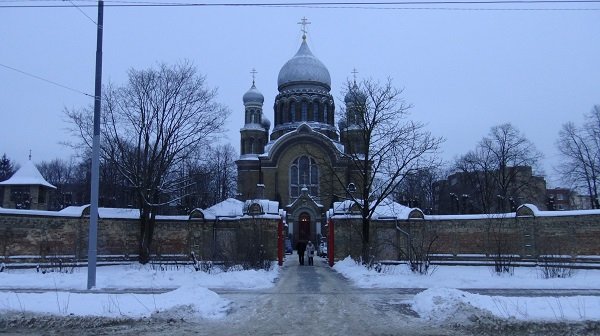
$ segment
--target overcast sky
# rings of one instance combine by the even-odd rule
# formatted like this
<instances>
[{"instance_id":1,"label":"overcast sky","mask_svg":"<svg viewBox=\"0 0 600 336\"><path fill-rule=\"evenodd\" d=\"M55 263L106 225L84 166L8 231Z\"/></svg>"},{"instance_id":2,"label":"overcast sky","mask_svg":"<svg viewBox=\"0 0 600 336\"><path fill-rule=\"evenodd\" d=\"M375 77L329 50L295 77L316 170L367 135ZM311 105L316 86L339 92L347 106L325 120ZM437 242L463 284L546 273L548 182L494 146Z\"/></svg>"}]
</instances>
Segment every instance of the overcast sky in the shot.
<instances>
[{"instance_id":1,"label":"overcast sky","mask_svg":"<svg viewBox=\"0 0 600 336\"><path fill-rule=\"evenodd\" d=\"M449 160L472 149L491 127L506 122L514 123L545 155L543 165L549 176L558 159L555 143L560 126L567 121L581 122L583 114L600 102L600 3L570 4L542 4L536 8L590 8L596 11L462 10L320 8L194 7L105 7L103 82L124 83L128 68L147 68L160 62L173 63L186 59L193 61L206 76L208 85L219 88L218 100L232 109L227 140L239 149L239 130L243 122L242 96L251 85L251 68L257 69L256 85L265 95L264 112L273 121L273 102L277 92L277 75L284 63L295 54L301 42L300 19L305 15L311 23L308 27L308 43L313 52L329 69L332 79L332 93L340 106L341 91L353 68L358 70L358 78L393 79L396 86L405 87L405 99L414 105L412 118L425 122L432 133L444 137L443 158ZM9 66L93 95L96 36L96 7L71 8L0 8L0 65ZM93 104L90 97L24 75L0 66L0 151L19 163L26 160L31 148L34 162L68 157L74 153L59 143L68 139L63 109ZM453 8L487 9L496 8L533 8L515 4L498 6L472 4ZM0 5L26 5L47 3L1 0ZM70 5L65 0L49 4ZM553 187L561 184L551 178ZM78 5L95 3L74 1Z\"/></svg>"}]
</instances>

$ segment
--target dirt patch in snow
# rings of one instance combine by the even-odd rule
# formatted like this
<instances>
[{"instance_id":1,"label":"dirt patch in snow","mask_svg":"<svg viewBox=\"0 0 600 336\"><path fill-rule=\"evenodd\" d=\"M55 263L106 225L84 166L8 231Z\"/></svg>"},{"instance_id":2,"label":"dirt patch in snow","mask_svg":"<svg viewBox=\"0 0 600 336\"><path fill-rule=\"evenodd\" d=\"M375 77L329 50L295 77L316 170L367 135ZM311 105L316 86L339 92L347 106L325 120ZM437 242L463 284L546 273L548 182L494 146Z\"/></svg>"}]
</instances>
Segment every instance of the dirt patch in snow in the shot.
<instances>
[{"instance_id":1,"label":"dirt patch in snow","mask_svg":"<svg viewBox=\"0 0 600 336\"><path fill-rule=\"evenodd\" d=\"M541 321L537 322L525 321L519 321L512 319L501 319L487 314L483 315L473 315L469 317L468 323L455 323L449 324L453 329L459 331L463 331L467 334L479 335L483 336L492 335L501 335L528 336L533 335L556 336L600 335L600 321L570 322L555 322Z\"/></svg>"}]
</instances>

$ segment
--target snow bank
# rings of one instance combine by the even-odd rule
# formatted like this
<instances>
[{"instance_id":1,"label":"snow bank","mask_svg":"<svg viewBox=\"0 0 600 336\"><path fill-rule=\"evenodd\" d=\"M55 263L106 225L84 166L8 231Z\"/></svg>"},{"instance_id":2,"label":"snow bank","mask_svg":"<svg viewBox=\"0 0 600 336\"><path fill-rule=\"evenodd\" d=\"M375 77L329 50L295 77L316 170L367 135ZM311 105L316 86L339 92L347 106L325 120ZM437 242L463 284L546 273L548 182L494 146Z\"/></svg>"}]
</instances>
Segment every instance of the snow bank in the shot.
<instances>
[{"instance_id":1,"label":"snow bank","mask_svg":"<svg viewBox=\"0 0 600 336\"><path fill-rule=\"evenodd\" d=\"M174 314L178 309L199 318L217 318L225 316L230 302L206 288L185 286L164 294L83 294L64 292L24 293L5 292L0 294L0 310L42 313L61 315L116 317L130 317L134 318L147 317L153 314L169 312Z\"/></svg>"},{"instance_id":2,"label":"snow bank","mask_svg":"<svg viewBox=\"0 0 600 336\"><path fill-rule=\"evenodd\" d=\"M441 322L449 320L464 321L474 315L479 316L490 315L505 319L509 318L521 320L546 321L571 321L600 320L600 296L542 297L512 297L477 295L459 289L491 288L500 289L597 289L600 282L600 270L578 270L572 278L543 279L535 268L516 268L513 276L506 275L498 276L487 267L475 267L441 266L434 271L432 275L420 275L412 273L406 265L389 266L381 273L366 268L348 257L334 265L334 269L353 282L356 286L364 288L426 288L409 302L414 310L424 319Z\"/></svg>"},{"instance_id":3,"label":"snow bank","mask_svg":"<svg viewBox=\"0 0 600 336\"><path fill-rule=\"evenodd\" d=\"M274 267L271 271L258 270L251 270L228 272L223 272L216 270L210 274L203 272L197 272L190 267L173 270L154 270L149 266L144 266L137 264L125 265L98 267L96 279L97 289L125 289L129 288L146 289L165 288L169 289L187 286L197 286L211 288L259 289L272 287L274 282L278 275L278 268ZM37 273L34 269L14 270L0 273L0 288L28 288L58 290L79 290L86 289L87 283L87 268L75 268L72 274L51 272L45 274Z\"/></svg>"},{"instance_id":4,"label":"snow bank","mask_svg":"<svg viewBox=\"0 0 600 336\"><path fill-rule=\"evenodd\" d=\"M352 280L356 286L364 288L435 288L442 287L462 289L469 288L511 288L534 289L597 289L600 283L600 270L576 270L574 276L570 278L564 278L546 279L542 278L540 270L533 267L522 267L514 269L514 275L497 275L490 267L480 266L443 266L435 267L431 275L424 276L411 272L407 265L384 266L384 272L378 273L373 270L369 271L364 267L356 263L349 257L333 265L334 269L346 277Z\"/></svg>"},{"instance_id":5,"label":"snow bank","mask_svg":"<svg viewBox=\"0 0 600 336\"><path fill-rule=\"evenodd\" d=\"M53 272L44 274L31 270L12 270L0 273L0 289L20 289L41 290L42 293L0 292L0 311L30 312L63 315L115 317L146 317L156 314L205 318L218 318L226 316L230 302L209 289L255 289L272 287L280 269L275 266L271 271L255 270L224 272L215 271L211 274L195 271L190 268L175 270L153 270L149 266L133 265L101 267L97 269L97 292L81 293L70 293L69 290L85 290L87 283L87 268L77 269L71 274ZM147 289L171 290L161 294L140 294L126 293L128 289L142 290ZM109 290L114 289L123 290L123 294L111 294L101 293L103 289Z\"/></svg>"},{"instance_id":6,"label":"snow bank","mask_svg":"<svg viewBox=\"0 0 600 336\"><path fill-rule=\"evenodd\" d=\"M548 297L512 297L488 296L469 293L455 289L445 288L427 289L416 295L411 306L422 318L434 321L459 320L467 318L471 314L484 312L503 319L511 319L537 321L575 321L600 320L600 297L594 296Z\"/></svg>"}]
</instances>

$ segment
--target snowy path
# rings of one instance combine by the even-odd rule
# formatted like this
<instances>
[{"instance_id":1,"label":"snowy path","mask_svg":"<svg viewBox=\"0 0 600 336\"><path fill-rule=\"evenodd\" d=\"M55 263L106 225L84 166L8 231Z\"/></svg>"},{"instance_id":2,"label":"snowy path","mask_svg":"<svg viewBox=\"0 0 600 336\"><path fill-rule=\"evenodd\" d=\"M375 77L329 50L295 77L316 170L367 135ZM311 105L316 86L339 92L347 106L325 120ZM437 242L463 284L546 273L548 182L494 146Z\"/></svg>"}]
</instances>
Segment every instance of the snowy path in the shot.
<instances>
[{"instance_id":1,"label":"snowy path","mask_svg":"<svg viewBox=\"0 0 600 336\"><path fill-rule=\"evenodd\" d=\"M319 258L315 258L315 266L299 266L296 259L289 258L281 272L281 277L273 289L257 291L220 291L220 295L234 302L233 311L225 320L204 322L196 331L201 334L236 335L370 335L389 334L422 335L453 335L449 331L437 329L416 318L407 305L398 302L411 298L414 294L400 294L364 292L352 287L346 279L332 270Z\"/></svg>"}]
</instances>

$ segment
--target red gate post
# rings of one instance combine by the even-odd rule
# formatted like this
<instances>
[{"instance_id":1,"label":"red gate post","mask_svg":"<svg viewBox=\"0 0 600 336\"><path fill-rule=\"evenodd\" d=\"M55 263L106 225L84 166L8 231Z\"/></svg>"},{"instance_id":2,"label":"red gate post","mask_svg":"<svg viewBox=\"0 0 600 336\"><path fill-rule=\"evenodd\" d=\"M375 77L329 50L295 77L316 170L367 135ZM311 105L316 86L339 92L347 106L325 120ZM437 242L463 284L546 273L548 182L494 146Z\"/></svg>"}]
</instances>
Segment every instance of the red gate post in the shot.
<instances>
[{"instance_id":1,"label":"red gate post","mask_svg":"<svg viewBox=\"0 0 600 336\"><path fill-rule=\"evenodd\" d=\"M330 218L328 222L328 249L327 247L328 261L329 265L331 268L334 264L334 223L332 219Z\"/></svg>"},{"instance_id":2,"label":"red gate post","mask_svg":"<svg viewBox=\"0 0 600 336\"><path fill-rule=\"evenodd\" d=\"M283 232L283 221L281 217L278 224L278 235L277 233L278 240L277 244L278 252L278 265L281 266L283 265L283 258L284 254L283 247L284 249Z\"/></svg>"}]
</instances>

